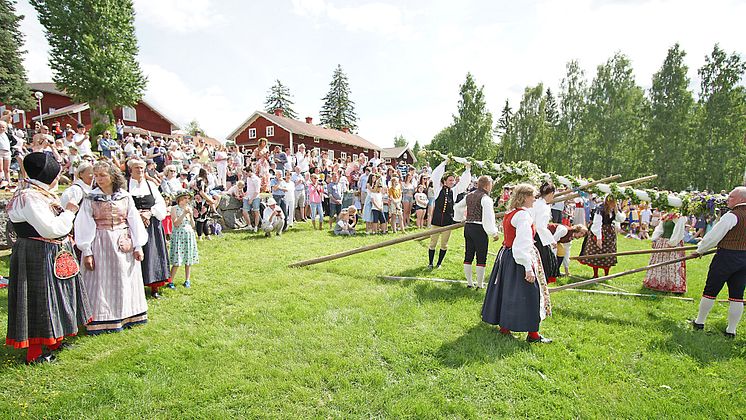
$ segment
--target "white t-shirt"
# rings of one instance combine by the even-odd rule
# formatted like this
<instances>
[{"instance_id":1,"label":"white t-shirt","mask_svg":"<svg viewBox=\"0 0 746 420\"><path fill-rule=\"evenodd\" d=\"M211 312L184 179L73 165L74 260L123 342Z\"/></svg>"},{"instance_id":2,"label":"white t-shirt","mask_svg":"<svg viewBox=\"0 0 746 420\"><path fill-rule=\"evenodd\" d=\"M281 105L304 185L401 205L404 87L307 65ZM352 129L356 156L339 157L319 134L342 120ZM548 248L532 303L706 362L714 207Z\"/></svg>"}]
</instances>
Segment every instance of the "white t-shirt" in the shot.
<instances>
[{"instance_id":1,"label":"white t-shirt","mask_svg":"<svg viewBox=\"0 0 746 420\"><path fill-rule=\"evenodd\" d=\"M2 132L4 133L0 133L0 150L9 151L11 150L10 142L9 138L6 132Z\"/></svg>"},{"instance_id":2,"label":"white t-shirt","mask_svg":"<svg viewBox=\"0 0 746 420\"><path fill-rule=\"evenodd\" d=\"M85 134L75 133L73 136L73 143L77 143L83 140L82 144L76 147L78 151L81 156L88 155L92 154L91 148L91 144L90 140L85 137Z\"/></svg>"}]
</instances>

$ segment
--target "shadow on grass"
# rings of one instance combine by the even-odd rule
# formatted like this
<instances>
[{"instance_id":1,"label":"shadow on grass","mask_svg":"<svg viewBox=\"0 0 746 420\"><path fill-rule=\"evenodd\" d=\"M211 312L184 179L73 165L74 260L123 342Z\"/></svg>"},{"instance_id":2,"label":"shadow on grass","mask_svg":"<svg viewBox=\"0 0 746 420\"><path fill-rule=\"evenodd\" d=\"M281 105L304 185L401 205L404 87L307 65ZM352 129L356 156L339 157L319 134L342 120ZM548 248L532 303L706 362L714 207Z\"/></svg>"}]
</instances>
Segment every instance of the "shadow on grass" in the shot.
<instances>
[{"instance_id":1,"label":"shadow on grass","mask_svg":"<svg viewBox=\"0 0 746 420\"><path fill-rule=\"evenodd\" d=\"M696 331L686 322L677 322L670 320L660 320L660 330L670 334L668 338L660 339L651 342L648 348L652 351L662 351L674 354L685 354L694 359L701 365L707 365L711 363L736 358L746 358L746 352L743 347L743 339L727 339L721 331L713 331L711 326L706 327L705 331Z\"/></svg>"},{"instance_id":2,"label":"shadow on grass","mask_svg":"<svg viewBox=\"0 0 746 420\"><path fill-rule=\"evenodd\" d=\"M468 330L465 334L453 341L443 344L437 352L436 357L442 365L453 368L457 368L472 363L482 363L489 362L507 357L519 351L529 351L529 344L517 338L500 335L495 327L481 322Z\"/></svg>"}]
</instances>

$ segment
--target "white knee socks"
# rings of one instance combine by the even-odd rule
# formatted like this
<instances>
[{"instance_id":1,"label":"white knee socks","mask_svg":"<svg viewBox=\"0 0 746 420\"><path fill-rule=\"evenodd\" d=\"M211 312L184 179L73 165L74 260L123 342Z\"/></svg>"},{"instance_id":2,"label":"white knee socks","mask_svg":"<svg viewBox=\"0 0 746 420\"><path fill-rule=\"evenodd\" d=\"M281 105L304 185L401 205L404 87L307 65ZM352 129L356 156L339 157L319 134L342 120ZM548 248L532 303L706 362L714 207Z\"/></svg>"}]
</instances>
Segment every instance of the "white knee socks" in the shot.
<instances>
[{"instance_id":1,"label":"white knee socks","mask_svg":"<svg viewBox=\"0 0 746 420\"><path fill-rule=\"evenodd\" d=\"M715 299L711 299L703 297L700 302L698 316L695 322L698 324L704 324L706 320L709 313L713 307L715 303Z\"/></svg>"},{"instance_id":2,"label":"white knee socks","mask_svg":"<svg viewBox=\"0 0 746 420\"><path fill-rule=\"evenodd\" d=\"M483 284L485 273L485 268L486 267L477 265L476 267L477 283L479 288L484 288Z\"/></svg>"},{"instance_id":3,"label":"white knee socks","mask_svg":"<svg viewBox=\"0 0 746 420\"><path fill-rule=\"evenodd\" d=\"M464 273L468 283L468 286L472 286L472 265L470 264L464 264Z\"/></svg>"},{"instance_id":4,"label":"white knee socks","mask_svg":"<svg viewBox=\"0 0 746 420\"><path fill-rule=\"evenodd\" d=\"M728 319L728 325L726 329L726 333L736 334L736 328L740 320L744 310L744 302L729 302Z\"/></svg>"}]
</instances>

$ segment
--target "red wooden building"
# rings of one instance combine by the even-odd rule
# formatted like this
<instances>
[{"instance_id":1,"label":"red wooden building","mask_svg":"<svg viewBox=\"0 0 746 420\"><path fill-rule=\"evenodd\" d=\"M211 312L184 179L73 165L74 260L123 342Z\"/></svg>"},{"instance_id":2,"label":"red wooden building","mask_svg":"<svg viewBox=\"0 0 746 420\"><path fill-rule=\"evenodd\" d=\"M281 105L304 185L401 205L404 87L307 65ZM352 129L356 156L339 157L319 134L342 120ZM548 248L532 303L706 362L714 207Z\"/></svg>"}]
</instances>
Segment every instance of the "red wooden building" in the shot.
<instances>
[{"instance_id":1,"label":"red wooden building","mask_svg":"<svg viewBox=\"0 0 746 420\"><path fill-rule=\"evenodd\" d=\"M41 92L45 95L41 101L43 114L42 119L45 125L50 125L57 120L63 128L68 123L74 128L80 122L89 130L92 124L90 108L87 103L74 103L69 95L58 89L54 83L29 83L28 87L33 92ZM141 133L150 132L155 136L171 136L171 132L178 127L175 123L153 107L144 101L140 101L135 107L125 107L114 110L115 120L121 119L126 127L125 132ZM33 125L33 121L39 121L39 111L38 106L34 109L24 110L27 124ZM14 122L23 123L22 116L17 116Z\"/></svg>"},{"instance_id":2,"label":"red wooden building","mask_svg":"<svg viewBox=\"0 0 746 420\"><path fill-rule=\"evenodd\" d=\"M308 152L317 148L319 152L326 151L330 159L340 158L345 159L349 156L356 160L361 154L368 158L372 157L374 151L381 151L380 147L361 137L346 130L344 131L336 130L314 125L311 118L307 117L304 122L282 116L282 111L278 109L272 114L259 111L255 112L226 138L240 145L251 147L256 146L260 138L267 138L269 145L280 145L284 148L289 146L294 153L300 144L304 144Z\"/></svg>"},{"instance_id":3,"label":"red wooden building","mask_svg":"<svg viewBox=\"0 0 746 420\"><path fill-rule=\"evenodd\" d=\"M381 157L386 163L390 163L395 165L402 161L409 165L413 165L418 161L412 150L407 146L402 147L386 148L382 149Z\"/></svg>"}]
</instances>

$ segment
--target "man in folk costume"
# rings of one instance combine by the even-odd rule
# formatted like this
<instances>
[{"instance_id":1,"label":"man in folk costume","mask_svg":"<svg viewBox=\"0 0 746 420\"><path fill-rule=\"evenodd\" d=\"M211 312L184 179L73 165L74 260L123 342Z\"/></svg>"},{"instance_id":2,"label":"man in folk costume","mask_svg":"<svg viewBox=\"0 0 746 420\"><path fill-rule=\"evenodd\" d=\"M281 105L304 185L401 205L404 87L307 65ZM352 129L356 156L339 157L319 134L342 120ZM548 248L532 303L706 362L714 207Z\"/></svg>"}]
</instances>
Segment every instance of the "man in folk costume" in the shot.
<instances>
[{"instance_id":1,"label":"man in folk costume","mask_svg":"<svg viewBox=\"0 0 746 420\"><path fill-rule=\"evenodd\" d=\"M470 164L466 162L466 167L457 184L454 174L444 172L449 161L447 158L437 167L433 170L432 179L435 199L431 225L437 227L449 226L456 223L454 220L454 203L456 196L466 190L471 180ZM449 229L448 231L437 233L430 236L429 253L429 263L428 267L432 270L436 247L440 239L440 250L436 267L440 267L447 251L447 247L451 232Z\"/></svg>"},{"instance_id":2,"label":"man in folk costume","mask_svg":"<svg viewBox=\"0 0 746 420\"><path fill-rule=\"evenodd\" d=\"M540 256L534 242L535 228L532 215L528 210L533 206L535 190L533 186L526 184L517 185L508 204L508 212L503 219L504 243L498 255L489 280L482 309L482 320L487 323L499 326L501 335L510 336L513 331L528 332L527 339L528 343L551 343L550 339L541 336L538 331L542 320L551 314L550 296Z\"/></svg>"},{"instance_id":3,"label":"man in folk costume","mask_svg":"<svg viewBox=\"0 0 746 420\"><path fill-rule=\"evenodd\" d=\"M477 180L477 189L468 194L464 199L457 203L454 207L455 218L459 221L465 221L464 233L466 249L464 263L464 272L468 283L467 287L472 289L472 265L475 255L477 260L476 272L478 288L484 288L483 284L490 236L495 240L499 237L495 221L494 204L490 195L493 185L493 181L489 176L483 175Z\"/></svg>"},{"instance_id":4,"label":"man in folk costume","mask_svg":"<svg viewBox=\"0 0 746 420\"><path fill-rule=\"evenodd\" d=\"M696 252L700 254L716 246L718 250L711 262L702 298L700 302L698 316L692 323L695 329L702 330L708 315L715 303L717 296L726 283L728 287L729 297L728 324L724 334L730 338L735 338L736 329L744 310L744 290L746 286L746 187L737 187L728 195L727 206L732 210L721 217L720 221L707 233L699 244Z\"/></svg>"},{"instance_id":5,"label":"man in folk costume","mask_svg":"<svg viewBox=\"0 0 746 420\"><path fill-rule=\"evenodd\" d=\"M163 227L162 220L167 216L167 207L164 200L155 184L145 179L145 162L139 159L130 159L128 163L131 177L128 182L128 189L148 233L148 241L143 247L144 258L141 262L143 282L145 286L150 288L152 298L160 299L159 288L167 284L173 288L170 276L169 260L167 250L165 233Z\"/></svg>"},{"instance_id":6,"label":"man in folk costume","mask_svg":"<svg viewBox=\"0 0 746 420\"><path fill-rule=\"evenodd\" d=\"M53 351L61 348L63 338L77 334L79 325L87 324L92 316L88 295L79 275L79 267L73 253L73 246L69 238L78 206L69 202L64 209L60 206L58 198L50 191L58 182L61 167L51 155L35 151L26 156L23 161L27 176L26 185L14 193L7 206L7 212L18 238L10 258L10 270L8 292L8 327L6 344L20 349L27 348L26 364L53 361L54 355L42 353L42 345Z\"/></svg>"}]
</instances>

